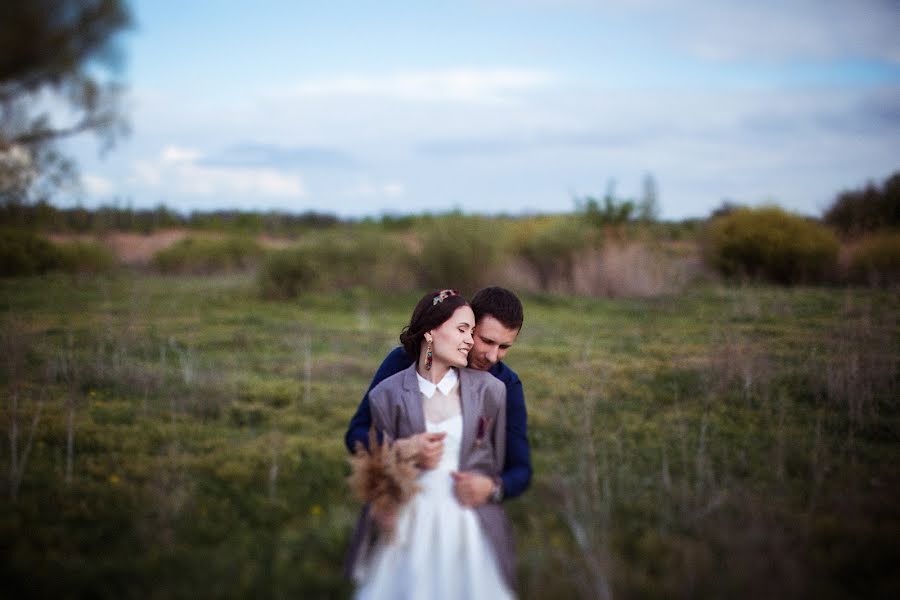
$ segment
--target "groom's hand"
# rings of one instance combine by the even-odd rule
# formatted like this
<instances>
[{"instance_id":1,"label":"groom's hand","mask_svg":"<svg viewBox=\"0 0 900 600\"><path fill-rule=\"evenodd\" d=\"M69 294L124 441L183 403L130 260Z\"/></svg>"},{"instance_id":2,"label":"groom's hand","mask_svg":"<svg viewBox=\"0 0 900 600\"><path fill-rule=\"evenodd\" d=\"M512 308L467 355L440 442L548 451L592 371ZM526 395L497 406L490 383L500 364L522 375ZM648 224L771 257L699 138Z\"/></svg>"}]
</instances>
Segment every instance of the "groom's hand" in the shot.
<instances>
[{"instance_id":1,"label":"groom's hand","mask_svg":"<svg viewBox=\"0 0 900 600\"><path fill-rule=\"evenodd\" d=\"M460 504L466 507L477 507L487 502L494 488L494 483L492 479L484 475L474 472L458 471L451 474L454 480L454 492Z\"/></svg>"}]
</instances>

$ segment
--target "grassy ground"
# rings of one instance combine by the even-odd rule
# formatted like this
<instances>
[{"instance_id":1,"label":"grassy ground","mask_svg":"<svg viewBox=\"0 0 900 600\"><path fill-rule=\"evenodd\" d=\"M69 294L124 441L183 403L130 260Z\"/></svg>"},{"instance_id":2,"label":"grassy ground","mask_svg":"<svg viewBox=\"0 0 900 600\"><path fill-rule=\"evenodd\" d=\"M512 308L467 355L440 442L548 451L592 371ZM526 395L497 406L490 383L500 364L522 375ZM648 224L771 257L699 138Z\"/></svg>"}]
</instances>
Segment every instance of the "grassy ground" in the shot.
<instances>
[{"instance_id":1,"label":"grassy ground","mask_svg":"<svg viewBox=\"0 0 900 600\"><path fill-rule=\"evenodd\" d=\"M651 300L602 300L548 296L525 296L526 324L508 362L524 380L535 473L532 489L507 505L518 537L519 593L524 598L887 597L900 589L892 558L900 554L900 415L897 402L900 355L900 300L891 293L867 290L708 287L676 297ZM357 509L343 482L348 471L342 439L346 424L383 355L392 348L418 295L385 296L364 290L307 296L288 304L261 300L250 277L188 278L123 275L97 279L50 277L1 281L3 377L4 476L0 536L2 586L8 597L342 597L351 593L339 568Z\"/></svg>"}]
</instances>

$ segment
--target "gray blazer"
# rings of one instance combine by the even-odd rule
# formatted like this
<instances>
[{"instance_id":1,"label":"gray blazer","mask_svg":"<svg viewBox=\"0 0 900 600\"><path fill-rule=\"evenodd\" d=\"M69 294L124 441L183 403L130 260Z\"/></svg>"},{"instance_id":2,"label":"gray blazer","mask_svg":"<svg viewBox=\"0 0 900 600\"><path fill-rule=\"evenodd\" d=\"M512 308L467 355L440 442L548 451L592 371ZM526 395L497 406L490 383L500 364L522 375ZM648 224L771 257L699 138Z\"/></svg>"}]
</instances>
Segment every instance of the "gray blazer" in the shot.
<instances>
[{"instance_id":1,"label":"gray blazer","mask_svg":"<svg viewBox=\"0 0 900 600\"><path fill-rule=\"evenodd\" d=\"M506 426L506 392L504 384L487 372L465 368L459 370L459 385L463 425L459 470L479 472L490 477L498 477L502 471L504 461ZM406 438L426 431L425 419L414 365L382 381L369 392L372 420L376 429L395 439ZM510 589L514 589L515 561L511 531L503 508L499 504L487 503L474 509L493 548L501 571ZM377 540L377 530L365 507L351 539L347 566L351 573L359 561L366 561Z\"/></svg>"}]
</instances>

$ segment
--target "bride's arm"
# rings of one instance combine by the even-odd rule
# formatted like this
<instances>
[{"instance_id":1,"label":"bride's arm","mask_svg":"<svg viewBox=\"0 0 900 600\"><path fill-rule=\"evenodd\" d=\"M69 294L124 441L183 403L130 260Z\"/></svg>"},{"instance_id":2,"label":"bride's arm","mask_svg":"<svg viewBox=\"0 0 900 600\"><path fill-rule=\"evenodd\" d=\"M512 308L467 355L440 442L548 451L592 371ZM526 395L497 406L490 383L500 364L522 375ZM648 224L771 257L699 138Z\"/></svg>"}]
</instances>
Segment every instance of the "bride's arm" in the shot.
<instances>
[{"instance_id":1,"label":"bride's arm","mask_svg":"<svg viewBox=\"0 0 900 600\"><path fill-rule=\"evenodd\" d=\"M419 468L430 469L435 468L440 461L442 453L444 433L420 433L404 438L397 438L397 430L396 415L392 415L392 404L385 390L375 388L370 394L370 406L373 423L380 436L387 435L392 440L397 450L403 458L414 459Z\"/></svg>"}]
</instances>

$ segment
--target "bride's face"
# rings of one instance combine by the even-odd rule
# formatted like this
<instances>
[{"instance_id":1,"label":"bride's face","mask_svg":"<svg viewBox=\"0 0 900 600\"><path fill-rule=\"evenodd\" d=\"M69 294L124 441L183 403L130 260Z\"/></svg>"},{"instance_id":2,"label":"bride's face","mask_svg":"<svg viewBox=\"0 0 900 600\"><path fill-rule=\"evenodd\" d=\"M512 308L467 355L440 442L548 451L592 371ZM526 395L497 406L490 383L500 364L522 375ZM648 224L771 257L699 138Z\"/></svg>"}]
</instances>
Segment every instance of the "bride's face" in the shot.
<instances>
[{"instance_id":1,"label":"bride's face","mask_svg":"<svg viewBox=\"0 0 900 600\"><path fill-rule=\"evenodd\" d=\"M473 345L473 334L475 321L472 309L468 306L461 306L455 310L453 314L443 324L429 332L432 340L433 354L433 361L449 366L466 367L468 355Z\"/></svg>"}]
</instances>

